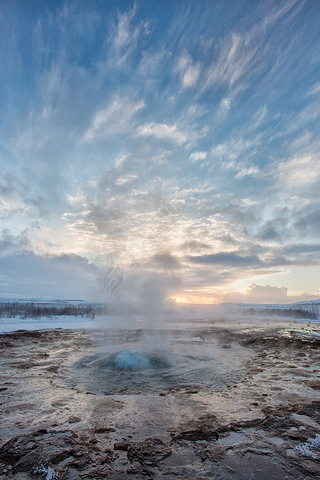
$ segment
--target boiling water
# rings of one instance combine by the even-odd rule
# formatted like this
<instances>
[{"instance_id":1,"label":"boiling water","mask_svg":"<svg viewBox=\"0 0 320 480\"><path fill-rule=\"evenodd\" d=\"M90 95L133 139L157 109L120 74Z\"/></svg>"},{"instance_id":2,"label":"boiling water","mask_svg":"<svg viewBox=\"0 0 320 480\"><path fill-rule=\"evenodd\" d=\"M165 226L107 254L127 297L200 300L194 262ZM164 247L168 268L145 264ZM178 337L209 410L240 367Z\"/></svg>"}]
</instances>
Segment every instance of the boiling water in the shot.
<instances>
[{"instance_id":1,"label":"boiling water","mask_svg":"<svg viewBox=\"0 0 320 480\"><path fill-rule=\"evenodd\" d=\"M191 388L206 391L215 391L240 379L244 369L244 363L249 357L248 351L237 344L229 345L222 345L214 338L200 338L185 336L182 332L171 334L170 343L170 348L160 350L155 347L151 350L143 350L143 342L137 338L137 332L131 331L117 337L117 342L111 341L110 352L105 353L97 350L90 355L81 357L72 367L70 380L73 387L79 386L92 392L110 394L124 393L137 394L143 392L152 392L171 391L175 389ZM161 340L156 343L161 345Z\"/></svg>"}]
</instances>

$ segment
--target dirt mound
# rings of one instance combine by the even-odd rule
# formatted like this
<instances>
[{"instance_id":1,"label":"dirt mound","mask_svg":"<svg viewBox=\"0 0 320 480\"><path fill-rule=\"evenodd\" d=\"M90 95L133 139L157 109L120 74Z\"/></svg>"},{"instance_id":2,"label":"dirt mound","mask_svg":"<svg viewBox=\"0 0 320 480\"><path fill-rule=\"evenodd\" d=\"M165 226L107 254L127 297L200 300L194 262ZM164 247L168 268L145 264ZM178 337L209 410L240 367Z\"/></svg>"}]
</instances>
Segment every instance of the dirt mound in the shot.
<instances>
[{"instance_id":1,"label":"dirt mound","mask_svg":"<svg viewBox=\"0 0 320 480\"><path fill-rule=\"evenodd\" d=\"M108 464L114 460L115 456L114 452L110 451L101 452L95 445L95 439L84 436L81 437L71 430L58 431L54 430L50 431L44 429L24 436L15 437L3 445L0 449L0 466L2 463L2 470L10 472L14 475L22 472L32 476L32 478L46 478L63 480L69 478L71 469L75 478L78 478L76 472L87 473L91 479L95 469L95 475L106 475L109 471Z\"/></svg>"}]
</instances>

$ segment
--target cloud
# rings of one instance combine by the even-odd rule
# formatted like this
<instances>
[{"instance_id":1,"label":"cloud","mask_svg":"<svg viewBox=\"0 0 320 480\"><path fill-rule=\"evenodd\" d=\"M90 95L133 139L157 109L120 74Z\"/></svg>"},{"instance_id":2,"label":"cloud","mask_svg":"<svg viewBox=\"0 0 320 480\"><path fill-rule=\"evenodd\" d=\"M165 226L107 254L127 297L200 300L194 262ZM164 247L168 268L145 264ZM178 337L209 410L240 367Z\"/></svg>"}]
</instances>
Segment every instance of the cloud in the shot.
<instances>
[{"instance_id":1,"label":"cloud","mask_svg":"<svg viewBox=\"0 0 320 480\"><path fill-rule=\"evenodd\" d=\"M231 107L231 99L226 97L222 99L220 103L220 106L222 110L229 111Z\"/></svg>"},{"instance_id":2,"label":"cloud","mask_svg":"<svg viewBox=\"0 0 320 480\"><path fill-rule=\"evenodd\" d=\"M85 133L84 138L85 141L92 141L97 138L107 138L115 134L120 134L134 128L132 122L134 115L145 107L144 101L140 101L135 103L128 99L120 98L119 96L115 96L111 101L107 108L100 110L95 114L91 125Z\"/></svg>"},{"instance_id":3,"label":"cloud","mask_svg":"<svg viewBox=\"0 0 320 480\"><path fill-rule=\"evenodd\" d=\"M311 238L315 240L318 240L320 233L320 205L316 205L312 206L308 206L303 208L296 217L293 226L294 230L298 233L301 239Z\"/></svg>"},{"instance_id":4,"label":"cloud","mask_svg":"<svg viewBox=\"0 0 320 480\"><path fill-rule=\"evenodd\" d=\"M307 96L311 96L316 95L320 93L320 82L315 83L309 90L308 89Z\"/></svg>"},{"instance_id":5,"label":"cloud","mask_svg":"<svg viewBox=\"0 0 320 480\"><path fill-rule=\"evenodd\" d=\"M240 178L244 176L257 175L259 171L258 167L254 164L256 161L255 157L258 149L259 149L261 140L258 136L251 138L247 135L245 136L239 135L235 137L231 137L228 141L214 145L211 151L212 158L217 162L219 162L220 169L227 169L235 171L235 178ZM211 168L216 168L216 163L215 165Z\"/></svg>"},{"instance_id":6,"label":"cloud","mask_svg":"<svg viewBox=\"0 0 320 480\"><path fill-rule=\"evenodd\" d=\"M239 255L238 253L230 252L220 252L220 253L204 255L196 256L192 256L187 259L193 263L213 265L222 265L230 267L249 266L261 266L261 262L258 256L252 255Z\"/></svg>"},{"instance_id":7,"label":"cloud","mask_svg":"<svg viewBox=\"0 0 320 480\"><path fill-rule=\"evenodd\" d=\"M169 253L163 252L165 253L159 253L154 255L151 260L156 265L166 270L173 270L179 268L180 268L180 262L178 258L174 256Z\"/></svg>"},{"instance_id":8,"label":"cloud","mask_svg":"<svg viewBox=\"0 0 320 480\"><path fill-rule=\"evenodd\" d=\"M23 202L23 198L27 195L27 188L17 184L16 180L13 175L6 173L0 180L0 197L1 217L7 214L11 215L18 212L25 212L26 208Z\"/></svg>"},{"instance_id":9,"label":"cloud","mask_svg":"<svg viewBox=\"0 0 320 480\"><path fill-rule=\"evenodd\" d=\"M306 154L306 155L294 157L289 160L280 163L277 169L277 180L282 184L290 186L290 188L307 187L320 181L320 174L318 158L310 154Z\"/></svg>"},{"instance_id":10,"label":"cloud","mask_svg":"<svg viewBox=\"0 0 320 480\"><path fill-rule=\"evenodd\" d=\"M226 85L231 89L235 84L249 76L253 76L258 70L262 71L263 67L261 60L261 51L263 51L263 45L262 38L258 39L253 30L251 32L243 33L231 33L221 44L218 55L207 70L205 78L204 88L208 89L213 86Z\"/></svg>"},{"instance_id":11,"label":"cloud","mask_svg":"<svg viewBox=\"0 0 320 480\"><path fill-rule=\"evenodd\" d=\"M191 240L186 242L181 245L181 249L187 251L197 251L206 250L211 248L209 244L203 243L199 241L193 240Z\"/></svg>"},{"instance_id":12,"label":"cloud","mask_svg":"<svg viewBox=\"0 0 320 480\"><path fill-rule=\"evenodd\" d=\"M0 36L8 47L0 60L4 62L0 138L0 206L4 232L0 240L4 255L31 249L55 269L64 265L90 273L77 257L48 258L58 253L73 254L103 266L112 257L124 263L137 260L158 271L173 266L176 258L188 288L221 288L248 275L274 273L282 265L317 264L316 249L319 236L318 154L319 150L319 85L317 67L319 46L318 19L303 1L260 3L254 8L228 9L224 1L184 7L168 0L163 9L150 9L145 2L119 5L75 2L58 7L42 5L37 11L37 19L21 13L17 18L14 8L8 4L0 18Z\"/></svg>"},{"instance_id":13,"label":"cloud","mask_svg":"<svg viewBox=\"0 0 320 480\"><path fill-rule=\"evenodd\" d=\"M139 136L152 136L159 140L168 140L178 144L182 145L186 142L188 138L186 134L178 128L176 124L170 125L163 123L152 122L139 127L138 126L137 132Z\"/></svg>"},{"instance_id":14,"label":"cloud","mask_svg":"<svg viewBox=\"0 0 320 480\"><path fill-rule=\"evenodd\" d=\"M114 38L114 43L117 48L122 48L130 43L138 34L137 29L132 28L131 22L136 12L136 7L135 3L131 11L119 12L118 11L117 26L116 32Z\"/></svg>"},{"instance_id":15,"label":"cloud","mask_svg":"<svg viewBox=\"0 0 320 480\"><path fill-rule=\"evenodd\" d=\"M289 289L283 286L260 285L253 283L247 287L245 293L231 292L219 297L219 300L223 302L236 302L258 304L289 304L301 301L307 301L319 298L315 295L305 293L297 294L290 294Z\"/></svg>"},{"instance_id":16,"label":"cloud","mask_svg":"<svg viewBox=\"0 0 320 480\"><path fill-rule=\"evenodd\" d=\"M34 218L47 217L48 213L48 208L46 200L41 195L37 196L30 192L28 187L25 182L22 182L16 174L8 173L8 172L0 176L0 218L9 218L15 215L23 215L30 216Z\"/></svg>"},{"instance_id":17,"label":"cloud","mask_svg":"<svg viewBox=\"0 0 320 480\"><path fill-rule=\"evenodd\" d=\"M255 284L251 284L247 289L245 296L247 301L251 301L255 303L269 303L271 299L271 301L275 303L280 302L288 302L288 288L284 287L277 287L268 285L264 286L259 285Z\"/></svg>"},{"instance_id":18,"label":"cloud","mask_svg":"<svg viewBox=\"0 0 320 480\"><path fill-rule=\"evenodd\" d=\"M298 14L304 3L295 0L281 5L269 5L267 9L263 7L258 7L251 12L250 21L246 28L238 24L236 28L228 30L225 36L221 38L219 42L215 42L211 56L212 60L204 73L203 90L224 86L234 96L250 88L254 79L259 79L263 72L270 68L269 59L279 47L273 37L273 29L276 24L278 29L286 31L287 24ZM280 68L285 58L279 57L277 62L273 62L275 69ZM286 45L289 50L295 40L290 41L286 38ZM283 50L281 54L285 57Z\"/></svg>"},{"instance_id":19,"label":"cloud","mask_svg":"<svg viewBox=\"0 0 320 480\"><path fill-rule=\"evenodd\" d=\"M275 240L282 237L284 235L288 235L287 223L288 223L287 219L283 218L278 218L280 219L275 219L269 220L264 224L256 235L259 239L268 241L269 240Z\"/></svg>"},{"instance_id":20,"label":"cloud","mask_svg":"<svg viewBox=\"0 0 320 480\"><path fill-rule=\"evenodd\" d=\"M309 244L303 243L301 244L290 244L283 247L282 248L283 253L288 254L293 254L298 255L296 254L311 253L316 253L320 252L320 243Z\"/></svg>"},{"instance_id":21,"label":"cloud","mask_svg":"<svg viewBox=\"0 0 320 480\"><path fill-rule=\"evenodd\" d=\"M2 229L0 241L0 255L2 255L14 252L19 252L26 249L30 246L30 242L28 236L28 230L23 231L20 235L15 236L7 229Z\"/></svg>"},{"instance_id":22,"label":"cloud","mask_svg":"<svg viewBox=\"0 0 320 480\"><path fill-rule=\"evenodd\" d=\"M257 167L251 166L249 167L241 169L238 173L237 173L235 178L242 178L248 176L256 176L259 174L259 170Z\"/></svg>"},{"instance_id":23,"label":"cloud","mask_svg":"<svg viewBox=\"0 0 320 480\"><path fill-rule=\"evenodd\" d=\"M33 297L46 296L44 297L83 299L96 299L101 293L99 285L100 272L95 266L84 259L75 255L47 256L35 255L32 251L17 255L9 255L4 257L0 257L2 292L18 296L24 294Z\"/></svg>"},{"instance_id":24,"label":"cloud","mask_svg":"<svg viewBox=\"0 0 320 480\"><path fill-rule=\"evenodd\" d=\"M198 62L194 63L189 55L182 55L179 59L177 68L179 72L181 79L182 84L184 88L189 88L195 86L198 80L200 72L200 63Z\"/></svg>"},{"instance_id":25,"label":"cloud","mask_svg":"<svg viewBox=\"0 0 320 480\"><path fill-rule=\"evenodd\" d=\"M207 155L207 152L199 151L197 151L190 154L189 158L193 164L194 163L195 163L199 161L199 160L203 160L206 159Z\"/></svg>"},{"instance_id":26,"label":"cloud","mask_svg":"<svg viewBox=\"0 0 320 480\"><path fill-rule=\"evenodd\" d=\"M213 291L210 289L203 288L199 291L193 290L186 290L184 296L178 297L179 301L187 303L209 304L226 303L261 304L290 304L301 301L311 301L317 299L319 296L306 293L302 293L297 295L290 293L288 288L284 286L279 287L268 285L258 285L254 283L250 284L244 293L234 292L223 293L218 290Z\"/></svg>"},{"instance_id":27,"label":"cloud","mask_svg":"<svg viewBox=\"0 0 320 480\"><path fill-rule=\"evenodd\" d=\"M96 273L98 269L95 265L89 262L87 258L82 257L73 253L71 254L66 254L62 253L64 254L59 254L54 256L52 255L46 257L54 263L59 265L63 265L65 267L71 266L74 268L78 268L87 272L92 272Z\"/></svg>"},{"instance_id":28,"label":"cloud","mask_svg":"<svg viewBox=\"0 0 320 480\"><path fill-rule=\"evenodd\" d=\"M132 9L123 9L122 11L118 10L116 21L112 22L108 39L108 42L111 47L110 55L106 60L109 65L115 64L119 68L127 69L130 57L136 50L140 40L149 36L150 32L148 21L139 20L137 16L138 11L137 4L134 2Z\"/></svg>"}]
</instances>

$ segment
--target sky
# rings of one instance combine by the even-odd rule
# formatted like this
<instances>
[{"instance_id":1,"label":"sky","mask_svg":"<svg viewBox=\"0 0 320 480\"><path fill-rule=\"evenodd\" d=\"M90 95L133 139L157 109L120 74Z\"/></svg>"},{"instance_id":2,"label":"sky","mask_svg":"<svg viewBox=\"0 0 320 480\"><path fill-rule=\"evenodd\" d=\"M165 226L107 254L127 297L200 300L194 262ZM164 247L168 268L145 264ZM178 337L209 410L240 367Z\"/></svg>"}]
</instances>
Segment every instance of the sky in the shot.
<instances>
[{"instance_id":1,"label":"sky","mask_svg":"<svg viewBox=\"0 0 320 480\"><path fill-rule=\"evenodd\" d=\"M320 2L316 0L174 0L109 1L0 0L0 294L126 301L134 301L136 296L152 298L155 292L176 302L199 303L239 302L256 303L287 303L320 298L320 34Z\"/></svg>"}]
</instances>

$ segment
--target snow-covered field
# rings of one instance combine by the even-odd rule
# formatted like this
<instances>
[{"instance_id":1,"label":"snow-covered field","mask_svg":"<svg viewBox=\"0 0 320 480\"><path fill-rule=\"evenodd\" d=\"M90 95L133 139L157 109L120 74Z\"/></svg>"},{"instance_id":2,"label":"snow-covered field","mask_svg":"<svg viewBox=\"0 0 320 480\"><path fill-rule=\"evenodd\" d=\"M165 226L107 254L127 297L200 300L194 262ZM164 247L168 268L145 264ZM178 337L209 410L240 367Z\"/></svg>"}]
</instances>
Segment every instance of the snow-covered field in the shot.
<instances>
[{"instance_id":1,"label":"snow-covered field","mask_svg":"<svg viewBox=\"0 0 320 480\"><path fill-rule=\"evenodd\" d=\"M63 316L56 316L58 317L48 316L50 317L26 318L17 317L13 318L0 318L0 333L4 333L19 330L31 330L54 329L60 328L67 329L93 329L94 323L91 319L87 317Z\"/></svg>"}]
</instances>

